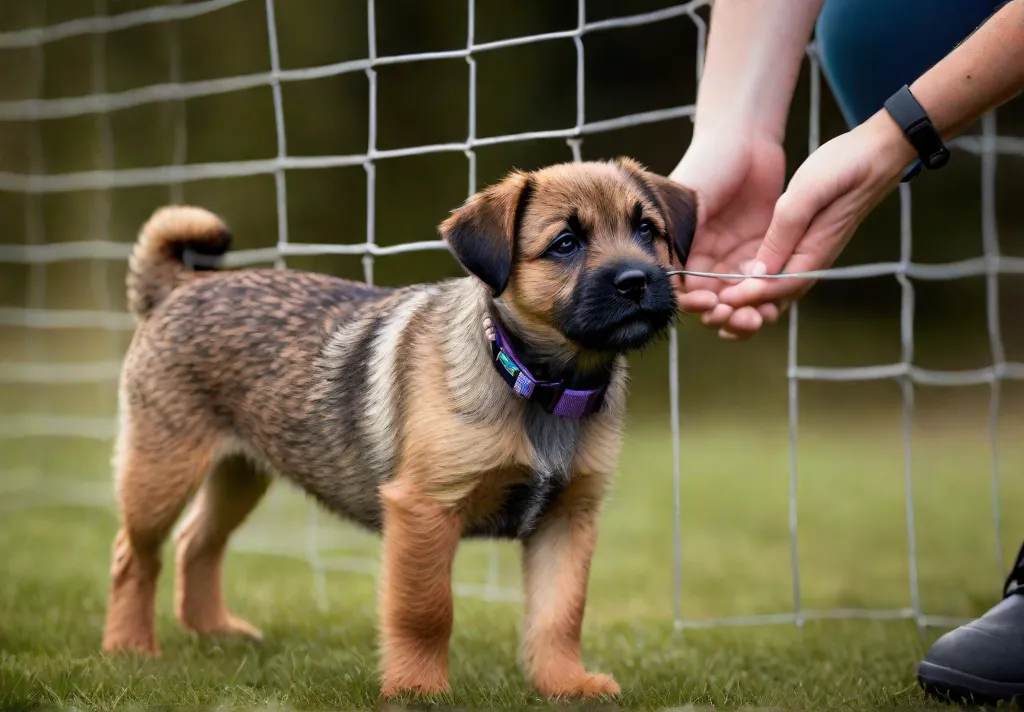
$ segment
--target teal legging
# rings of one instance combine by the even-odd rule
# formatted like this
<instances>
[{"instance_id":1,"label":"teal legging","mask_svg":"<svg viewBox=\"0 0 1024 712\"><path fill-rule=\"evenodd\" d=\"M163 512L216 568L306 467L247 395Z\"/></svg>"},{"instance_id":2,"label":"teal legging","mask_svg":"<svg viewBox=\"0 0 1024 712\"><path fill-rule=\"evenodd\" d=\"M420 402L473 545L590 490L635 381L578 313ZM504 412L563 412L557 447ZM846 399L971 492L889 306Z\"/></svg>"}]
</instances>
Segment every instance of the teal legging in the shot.
<instances>
[{"instance_id":1,"label":"teal legging","mask_svg":"<svg viewBox=\"0 0 1024 712\"><path fill-rule=\"evenodd\" d=\"M1007 0L825 0L815 31L822 69L847 123L851 127L862 122L881 109L886 99L904 84L909 85L951 51L999 8Z\"/></svg>"}]
</instances>

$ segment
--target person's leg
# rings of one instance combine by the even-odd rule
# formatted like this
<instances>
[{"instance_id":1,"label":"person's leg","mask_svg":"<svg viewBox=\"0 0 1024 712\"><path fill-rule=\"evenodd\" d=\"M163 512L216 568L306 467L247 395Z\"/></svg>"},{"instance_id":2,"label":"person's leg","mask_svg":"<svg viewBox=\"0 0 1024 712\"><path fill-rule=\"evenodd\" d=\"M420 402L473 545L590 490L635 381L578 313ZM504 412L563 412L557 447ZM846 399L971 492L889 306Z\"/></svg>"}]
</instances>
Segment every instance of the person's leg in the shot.
<instances>
[{"instance_id":1,"label":"person's leg","mask_svg":"<svg viewBox=\"0 0 1024 712\"><path fill-rule=\"evenodd\" d=\"M851 128L880 110L888 97L905 84L909 85L951 51L1003 4L1003 0L826 0L817 24L815 35L823 72L844 117ZM918 680L929 694L948 699L993 702L1024 696L1024 544L1010 574L1001 601L979 619L947 633L934 643L918 668Z\"/></svg>"}]
</instances>

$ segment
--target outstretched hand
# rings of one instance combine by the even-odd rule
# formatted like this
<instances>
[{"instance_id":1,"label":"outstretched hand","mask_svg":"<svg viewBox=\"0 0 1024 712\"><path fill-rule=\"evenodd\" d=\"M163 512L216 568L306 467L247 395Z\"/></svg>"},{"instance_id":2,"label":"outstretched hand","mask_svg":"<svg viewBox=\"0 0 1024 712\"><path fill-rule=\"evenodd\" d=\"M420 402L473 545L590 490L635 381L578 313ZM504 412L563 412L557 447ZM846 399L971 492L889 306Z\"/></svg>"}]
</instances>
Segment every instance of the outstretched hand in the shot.
<instances>
[{"instance_id":1,"label":"outstretched hand","mask_svg":"<svg viewBox=\"0 0 1024 712\"><path fill-rule=\"evenodd\" d=\"M719 146L710 140L695 139L678 165L669 177L696 192L698 205L697 227L685 269L689 271L732 274L746 274L756 258L772 219L773 210L783 188L785 176L785 154L782 146L770 139L743 142L731 141ZM731 339L745 339L757 332L765 322L774 322L780 314L779 306L765 299L737 306L723 302L720 296L735 280L687 275L677 282L677 298L681 311L699 315L704 325L718 329L721 337Z\"/></svg>"},{"instance_id":2,"label":"outstretched hand","mask_svg":"<svg viewBox=\"0 0 1024 712\"><path fill-rule=\"evenodd\" d=\"M784 194L779 198L764 239L756 250L753 263L743 273L755 276L724 288L718 294L719 301L738 313L743 310L800 299L816 282L808 278L759 279L756 275L810 272L830 268L863 220L898 183L903 171L916 155L896 124L881 112L862 124L822 145L797 170Z\"/></svg>"}]
</instances>

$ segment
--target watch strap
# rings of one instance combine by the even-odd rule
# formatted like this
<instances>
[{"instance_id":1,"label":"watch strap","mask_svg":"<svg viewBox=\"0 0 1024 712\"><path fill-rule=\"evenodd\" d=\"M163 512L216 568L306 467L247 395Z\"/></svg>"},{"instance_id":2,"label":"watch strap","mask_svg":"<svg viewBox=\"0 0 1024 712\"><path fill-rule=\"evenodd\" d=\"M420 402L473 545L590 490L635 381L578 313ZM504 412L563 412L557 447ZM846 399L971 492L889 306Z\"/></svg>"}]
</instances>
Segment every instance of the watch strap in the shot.
<instances>
[{"instance_id":1,"label":"watch strap","mask_svg":"<svg viewBox=\"0 0 1024 712\"><path fill-rule=\"evenodd\" d=\"M921 166L931 171L945 166L949 159L949 152L927 113L911 92L909 86L905 85L886 100L884 107L900 128L904 136L917 152L920 161L909 169L902 180L908 181L920 172Z\"/></svg>"}]
</instances>

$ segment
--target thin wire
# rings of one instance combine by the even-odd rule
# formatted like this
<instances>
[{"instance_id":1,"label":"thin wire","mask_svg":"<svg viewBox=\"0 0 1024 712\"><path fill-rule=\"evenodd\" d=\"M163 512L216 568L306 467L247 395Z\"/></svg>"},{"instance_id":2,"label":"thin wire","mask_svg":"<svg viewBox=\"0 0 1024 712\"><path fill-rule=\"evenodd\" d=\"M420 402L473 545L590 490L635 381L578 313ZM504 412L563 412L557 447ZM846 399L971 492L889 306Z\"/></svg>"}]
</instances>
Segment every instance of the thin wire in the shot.
<instances>
[{"instance_id":1,"label":"thin wire","mask_svg":"<svg viewBox=\"0 0 1024 712\"><path fill-rule=\"evenodd\" d=\"M669 383L670 405L670 427L672 443L673 522L673 612L674 630L681 633L684 629L682 550L681 437L679 377L679 337L677 325L673 323L670 328L669 341ZM697 53L698 74L697 79L698 90L700 79L700 67L702 63L703 44L698 42ZM691 19L700 25L698 16L690 13Z\"/></svg>"},{"instance_id":2,"label":"thin wire","mask_svg":"<svg viewBox=\"0 0 1024 712\"><path fill-rule=\"evenodd\" d=\"M684 614L682 603L682 553L681 510L681 463L679 385L679 339L677 326L672 323L669 336L669 382L670 404L670 423L672 442L673 519L673 565L674 575L673 602L674 622L676 631L682 630Z\"/></svg>"},{"instance_id":3,"label":"thin wire","mask_svg":"<svg viewBox=\"0 0 1024 712\"><path fill-rule=\"evenodd\" d=\"M1001 256L992 259L983 256L946 263L912 264L905 266L898 262L873 263L809 272L751 277L746 275L682 270L668 272L669 275L683 274L733 280L746 279L805 279L838 280L863 279L904 273L911 278L926 281L941 281L987 275L991 272L1003 275L1024 274L1024 258ZM130 252L130 245L91 241L86 241L29 245L0 245L0 261L23 264L99 259L122 262ZM362 255L367 252L377 257L414 251L435 250L447 250L449 246L442 240L423 240L387 246L368 245L363 241L352 244L309 244L290 242L281 248L285 255L302 255L306 256L334 254ZM277 247L231 251L226 257L226 261L235 266L265 262L277 254ZM273 254L268 258L268 248Z\"/></svg>"},{"instance_id":4,"label":"thin wire","mask_svg":"<svg viewBox=\"0 0 1024 712\"><path fill-rule=\"evenodd\" d=\"M788 522L790 543L792 592L795 624L798 628L803 626L801 578L800 568L798 516L799 468L798 434L799 430L799 384L800 378L798 352L799 338L799 305L795 302L791 308L788 325L787 358L787 374L789 461ZM807 52L810 68L810 91L809 116L808 154L814 154L820 143L820 67L816 52Z\"/></svg>"},{"instance_id":5,"label":"thin wire","mask_svg":"<svg viewBox=\"0 0 1024 712\"><path fill-rule=\"evenodd\" d=\"M287 136L284 115L282 88L280 80L281 68L275 9L275 0L265 0L265 8L271 66L271 85L275 122L275 132L277 155L279 162L287 158ZM306 504L307 521L306 532L306 560L312 571L314 586L314 599L319 610L327 610L326 577L319 549L319 532L317 505L309 500ZM289 243L288 224L288 207L286 177L282 167L274 172L277 231L276 255L274 265L276 269L287 269L284 247Z\"/></svg>"},{"instance_id":6,"label":"thin wire","mask_svg":"<svg viewBox=\"0 0 1024 712\"><path fill-rule=\"evenodd\" d=\"M477 155L472 147L477 135L477 63L472 51L475 33L475 0L467 0L467 37L466 41L467 53L466 58L468 74L467 141L467 147L464 152L467 160L468 178L467 196L472 196L477 190ZM486 581L482 589L483 599L488 600L499 600L502 595L501 580L501 566L499 542L491 541L488 548L488 564Z\"/></svg>"},{"instance_id":7,"label":"thin wire","mask_svg":"<svg viewBox=\"0 0 1024 712\"><path fill-rule=\"evenodd\" d=\"M583 32L586 25L586 0L578 0L577 9L577 33L573 38L576 57L576 118L573 136L565 138L574 162L582 162L582 137L585 124L585 61L583 37Z\"/></svg>"},{"instance_id":8,"label":"thin wire","mask_svg":"<svg viewBox=\"0 0 1024 712\"><path fill-rule=\"evenodd\" d=\"M643 25L686 14L707 4L707 0L695 1L654 12L589 23L568 31L525 36L472 45L465 49L376 57L375 47L370 58L306 68L286 70L279 73L260 73L177 84L152 85L98 97L93 95L53 99L0 101L0 120L27 120L47 118L65 118L112 109L123 109L149 103L156 103L179 98L194 98L272 85L276 82L303 81L359 72L379 66L462 58L469 55L549 41L574 38L590 33Z\"/></svg>"},{"instance_id":9,"label":"thin wire","mask_svg":"<svg viewBox=\"0 0 1024 712\"><path fill-rule=\"evenodd\" d=\"M81 18L45 27L35 27L27 29L0 33L0 49L39 47L47 43L87 34L104 34L117 30L122 30L149 24L193 18L236 4L245 0L204 0L180 6L159 6L112 16ZM43 4L46 0L36 0L36 4Z\"/></svg>"},{"instance_id":10,"label":"thin wire","mask_svg":"<svg viewBox=\"0 0 1024 712\"><path fill-rule=\"evenodd\" d=\"M26 244L34 246L44 244L46 240L46 228L41 199L29 191L26 197ZM30 171L37 175L46 173L45 151L39 121L32 121L30 128L29 151ZM45 304L45 297L47 289L46 269L40 266L35 266L30 270L29 291L29 308L42 308ZM34 90L37 96L42 96L45 91L45 54L41 46L35 46L31 54L31 63L34 74ZM39 16L46 17L46 0L41 0L36 5Z\"/></svg>"},{"instance_id":11,"label":"thin wire","mask_svg":"<svg viewBox=\"0 0 1024 712\"><path fill-rule=\"evenodd\" d=\"M998 422L1001 399L1001 382L1006 370L1006 355L1001 330L999 295L999 273L995 266L998 262L1000 250L996 212L996 195L997 153L995 149L995 140L997 136L997 114L993 109L982 118L982 140L984 148L981 160L982 239L984 253L988 267L986 278L986 307L987 325L993 369L990 391L989 418L989 431L991 455L991 489L995 550L997 567L997 580L1003 581L1005 564L1002 543L998 434Z\"/></svg>"},{"instance_id":12,"label":"thin wire","mask_svg":"<svg viewBox=\"0 0 1024 712\"><path fill-rule=\"evenodd\" d=\"M908 542L908 572L911 606L916 615L919 630L923 635L924 627L921 623L922 616L917 565L917 548L913 486L912 447L912 427L914 403L914 384L912 379L902 376L899 380L902 394L906 523ZM914 363L914 323L915 303L913 286L905 272L895 276L901 288L901 361L909 367ZM908 182L899 185L901 264L910 264L912 250L911 191Z\"/></svg>"},{"instance_id":13,"label":"thin wire","mask_svg":"<svg viewBox=\"0 0 1024 712\"><path fill-rule=\"evenodd\" d=\"M25 242L32 247L46 242L46 227L41 198L36 195L26 194L25 199ZM26 290L27 305L29 309L45 311L47 287L47 270L44 264L32 264L29 269L29 278ZM39 122L32 122L29 128L29 168L34 173L44 173L46 169L45 149ZM31 70L34 74L33 89L37 97L43 96L45 89L45 53L40 45L32 49L30 60ZM41 349L41 339L33 333L23 340L25 361L36 361ZM33 399L40 410L50 410L48 392L35 389ZM0 429L4 436L17 435L18 428L8 424ZM35 6L39 17L46 17L46 0L41 0Z\"/></svg>"},{"instance_id":14,"label":"thin wire","mask_svg":"<svg viewBox=\"0 0 1024 712\"><path fill-rule=\"evenodd\" d=\"M586 0L578 0L578 25L577 32L573 37L577 60L576 67L576 129L580 132L585 124L585 68L583 34L586 23Z\"/></svg>"},{"instance_id":15,"label":"thin wire","mask_svg":"<svg viewBox=\"0 0 1024 712\"><path fill-rule=\"evenodd\" d=\"M184 99L167 103L171 111L174 130L172 166L183 166L188 160L187 105ZM180 32L178 22L169 22L167 26L170 34L169 41L169 60L170 68L169 75L171 83L175 85L182 83L182 53ZM173 182L169 188L170 199L173 204L180 204L184 202L184 185L180 182ZM183 0L176 0L179 4Z\"/></svg>"},{"instance_id":16,"label":"thin wire","mask_svg":"<svg viewBox=\"0 0 1024 712\"><path fill-rule=\"evenodd\" d=\"M265 0L271 68L271 84L275 122L275 134L278 162L284 162L287 157L287 146L282 91L280 80L281 68L276 23L274 0ZM287 193L285 171L281 166L274 170L277 222L278 252L283 252L282 247L288 243L288 226ZM275 263L276 268L285 268L285 262L282 255Z\"/></svg>"},{"instance_id":17,"label":"thin wire","mask_svg":"<svg viewBox=\"0 0 1024 712\"><path fill-rule=\"evenodd\" d=\"M464 151L468 164L468 188L467 197L473 195L477 189L477 156L473 146L476 139L477 123L477 63L473 54L469 53L466 57L468 68L468 110L466 147ZM475 28L475 0L467 0L467 47L472 47L474 42Z\"/></svg>"},{"instance_id":18,"label":"thin wire","mask_svg":"<svg viewBox=\"0 0 1024 712\"><path fill-rule=\"evenodd\" d=\"M787 350L788 384L788 409L789 467L788 524L790 542L792 587L794 620L798 627L802 627L804 619L801 613L801 598L798 525L798 462L799 378L797 372L797 361L799 304L795 301L790 309Z\"/></svg>"},{"instance_id":19,"label":"thin wire","mask_svg":"<svg viewBox=\"0 0 1024 712\"><path fill-rule=\"evenodd\" d=\"M361 254L367 281L372 282L374 257L423 250L447 249L442 240L380 247L375 242L375 161L388 158L462 151L469 162L469 190L475 191L478 147L550 138L565 139L575 160L582 160L582 138L587 135L694 115L692 104L586 123L585 119L583 38L587 33L646 24L686 14L698 25L698 79L702 72L706 25L696 11L710 3L700 0L648 13L590 23L585 22L585 0L578 0L579 21L573 30L476 44L474 36L475 6L470 0L466 48L452 51L377 57L374 0L368 0L370 52L368 59L294 70L281 70L272 0L267 0L272 67L269 73L182 83L180 43L172 37L170 83L106 94L101 73L95 74L90 97L42 99L44 70L42 44L78 34L97 33L94 72L102 65L103 32L154 22L174 22L235 4L238 0L212 0L80 20L25 31L0 33L0 47L31 47L38 83L36 100L0 102L0 119L33 120L99 113L100 139L110 169L48 176L39 125L32 125L30 174L0 174L0 187L26 193L26 245L0 245L0 261L31 264L29 309L0 308L0 325L47 329L101 329L128 332L135 327L130 315L105 310L45 310L46 264L73 259L123 260L130 246L107 243L112 221L109 202L98 204L94 240L47 244L39 194L167 184L176 203L181 198L183 182L274 173L278 188L278 245L274 248L232 252L227 262L236 265L265 261L270 253L283 260L286 255ZM994 115L984 120L982 137L959 137L949 145L982 156L982 181L984 257L940 265L915 265L909 260L910 227L901 235L902 261L795 274L767 275L762 279L852 279L894 274L903 288L901 315L902 360L898 363L850 369L825 369L797 365L798 312L795 304L790 313L790 500L795 612L713 621L714 625L802 621L824 617L907 618L927 626L943 619L921 613L917 578L910 439L914 384L957 386L986 383L991 385L992 492L997 554L1001 562L998 455L995 441L1002 379L1024 380L1024 363L1006 363L998 313L998 274L1024 274L1024 259L1000 256L994 208L996 154L1024 155L1024 139L997 136ZM898 611L806 611L801 609L796 541L796 428L799 417L797 383L801 380L851 380L898 378L904 394L905 466L912 608ZM577 114L574 126L564 129L485 137L476 136L477 53L571 37L577 52ZM470 121L466 142L377 150L377 66L434 60L446 57L465 57L470 71ZM989 332L993 358L992 367L965 371L931 371L913 366L913 292L909 279L942 280L973 275L986 275ZM282 83L364 71L370 82L370 138L366 154L345 156L288 157L285 144ZM268 85L274 94L278 155L270 160L187 165L186 99ZM287 237L287 201L283 181L286 170L361 165L367 169L367 240L353 245L292 244ZM111 110L168 100L180 109L172 166L116 170L112 139L105 138ZM48 363L0 364L0 383L89 383L116 377L119 361L70 364ZM65 435L107 439L116 431L113 419L40 416L0 417L0 429L7 436ZM681 539L678 402L678 332L673 328L670 350L670 384L673 414L673 485L675 497L676 621L686 627L702 627L708 621L682 621ZM811 73L811 112L819 110L820 76ZM483 587L464 586L460 589L490 598L496 596L493 578ZM742 280L745 276L680 270L684 274ZM303 554L310 562L321 555L314 536ZM808 142L815 147L819 139L820 123L814 118ZM345 569L346 563L321 560L320 569Z\"/></svg>"},{"instance_id":20,"label":"thin wire","mask_svg":"<svg viewBox=\"0 0 1024 712\"><path fill-rule=\"evenodd\" d=\"M113 205L111 191L96 192L94 208L94 241L109 241L112 235L112 219ZM101 260L90 260L92 289L97 298L97 306L102 311L110 311L113 305L110 296L109 273L109 262ZM91 79L93 92L100 94L104 93L106 82L106 35L101 33L92 37ZM115 141L109 114L100 112L96 117L100 155L103 166L111 170L116 169ZM117 401L114 390L103 390L98 393L99 404L102 410L116 409ZM106 334L108 354L111 358L116 358L120 349L120 340L115 332L109 330ZM94 14L98 19L107 16L107 0L94 0Z\"/></svg>"},{"instance_id":21,"label":"thin wire","mask_svg":"<svg viewBox=\"0 0 1024 712\"><path fill-rule=\"evenodd\" d=\"M374 264L372 248L375 243L375 205L376 167L373 161L376 150L378 125L377 121L378 77L374 67L377 57L375 0L367 0L367 10L368 48L370 65L364 70L368 81L369 100L368 119L368 142L367 155L363 165L366 175L366 251L362 259L365 283L374 285Z\"/></svg>"},{"instance_id":22,"label":"thin wire","mask_svg":"<svg viewBox=\"0 0 1024 712\"><path fill-rule=\"evenodd\" d=\"M370 154L358 154L327 156L294 156L266 159L103 171L98 170L50 175L23 174L0 172L0 190L29 193L57 193L120 187L139 187L222 178L245 177L275 173L280 170L308 170L365 165L367 161L458 152L462 154L466 149L546 139L569 138L659 122L693 114L692 105L637 113L585 124L580 128L533 131L489 137L479 137L471 143L444 143L374 151Z\"/></svg>"}]
</instances>

